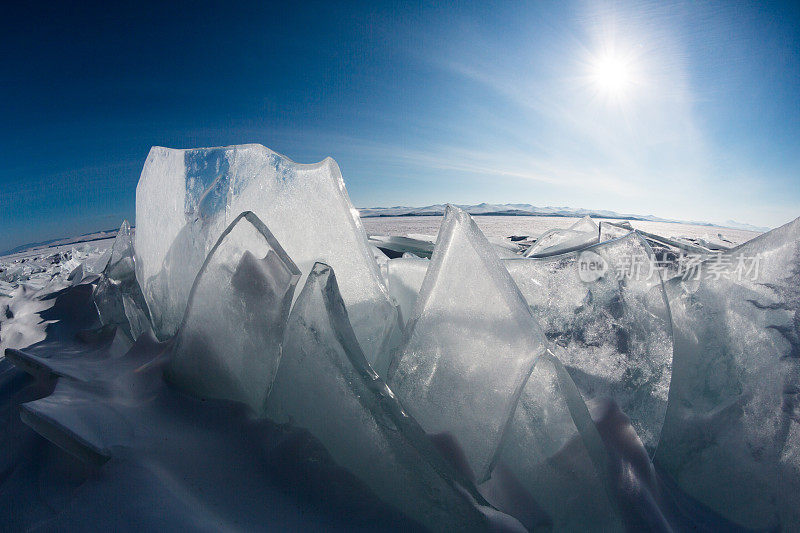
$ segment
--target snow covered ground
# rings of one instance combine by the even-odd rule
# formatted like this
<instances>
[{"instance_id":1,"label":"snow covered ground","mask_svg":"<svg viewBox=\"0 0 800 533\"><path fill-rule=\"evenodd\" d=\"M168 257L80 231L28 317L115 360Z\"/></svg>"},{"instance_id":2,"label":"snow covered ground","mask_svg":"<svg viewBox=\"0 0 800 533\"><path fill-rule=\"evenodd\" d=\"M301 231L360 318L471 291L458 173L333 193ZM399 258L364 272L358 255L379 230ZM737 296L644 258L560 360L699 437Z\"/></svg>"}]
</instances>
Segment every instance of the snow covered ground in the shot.
<instances>
[{"instance_id":1,"label":"snow covered ground","mask_svg":"<svg viewBox=\"0 0 800 533\"><path fill-rule=\"evenodd\" d=\"M81 237L73 239L65 239L73 242L51 245L43 247L37 246L0 257L0 293L15 288L19 283L23 282L32 287L40 288L56 278L66 278L77 266L83 265L85 273L95 273L102 270L104 257L113 243L116 231L110 236L95 240L85 240Z\"/></svg>"}]
</instances>

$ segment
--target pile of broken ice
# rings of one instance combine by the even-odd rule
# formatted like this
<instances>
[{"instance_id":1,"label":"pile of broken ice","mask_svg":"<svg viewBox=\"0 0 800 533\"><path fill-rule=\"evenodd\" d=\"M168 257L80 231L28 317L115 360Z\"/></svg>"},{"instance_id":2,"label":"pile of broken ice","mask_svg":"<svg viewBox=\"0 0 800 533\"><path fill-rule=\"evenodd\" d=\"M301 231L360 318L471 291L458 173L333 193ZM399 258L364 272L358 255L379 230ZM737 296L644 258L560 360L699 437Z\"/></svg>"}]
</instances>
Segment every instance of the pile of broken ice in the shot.
<instances>
[{"instance_id":1,"label":"pile of broken ice","mask_svg":"<svg viewBox=\"0 0 800 533\"><path fill-rule=\"evenodd\" d=\"M57 350L45 344L8 352L8 359L33 374L60 376L53 394L22 406L23 420L56 444L87 461L102 462L118 457L147 456L157 462L171 424L183 429L186 421L158 403L177 394L200 399L242 402L255 417L308 430L338 464L392 508L426 528L436 530L551 527L557 530L744 528L789 530L800 526L800 219L716 256L706 243L681 242L635 231L628 225L582 220L569 229L547 231L523 254L500 253L465 212L449 206L434 244L408 238L368 239L334 160L300 165L259 145L183 150L152 148L137 187L135 243L125 223L91 295L107 340L100 348ZM704 253L691 280L654 266L687 250ZM744 256L759 256L759 271L750 278L730 275ZM413 253L389 260L372 245ZM632 264L651 269L649 277L625 269ZM604 267L599 271L581 271L588 261Z\"/></svg>"}]
</instances>

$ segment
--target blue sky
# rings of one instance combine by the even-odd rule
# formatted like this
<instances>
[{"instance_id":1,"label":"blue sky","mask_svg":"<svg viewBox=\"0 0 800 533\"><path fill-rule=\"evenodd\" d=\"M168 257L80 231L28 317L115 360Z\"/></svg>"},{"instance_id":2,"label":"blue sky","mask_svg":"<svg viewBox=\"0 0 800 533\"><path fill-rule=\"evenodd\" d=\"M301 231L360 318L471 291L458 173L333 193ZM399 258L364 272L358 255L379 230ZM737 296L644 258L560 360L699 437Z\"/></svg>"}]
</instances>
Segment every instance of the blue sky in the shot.
<instances>
[{"instance_id":1,"label":"blue sky","mask_svg":"<svg viewBox=\"0 0 800 533\"><path fill-rule=\"evenodd\" d=\"M797 3L743 2L538 2L422 4L372 2L340 4L332 2L272 6L264 2L136 4L15 7L4 15L2 78L0 198L0 250L27 242L115 227L135 213L135 186L150 146L191 147L258 142L303 163L331 156L339 162L354 204L361 207L442 203L516 202L602 209L721 223L729 219L773 227L800 216L800 8Z\"/></svg>"}]
</instances>

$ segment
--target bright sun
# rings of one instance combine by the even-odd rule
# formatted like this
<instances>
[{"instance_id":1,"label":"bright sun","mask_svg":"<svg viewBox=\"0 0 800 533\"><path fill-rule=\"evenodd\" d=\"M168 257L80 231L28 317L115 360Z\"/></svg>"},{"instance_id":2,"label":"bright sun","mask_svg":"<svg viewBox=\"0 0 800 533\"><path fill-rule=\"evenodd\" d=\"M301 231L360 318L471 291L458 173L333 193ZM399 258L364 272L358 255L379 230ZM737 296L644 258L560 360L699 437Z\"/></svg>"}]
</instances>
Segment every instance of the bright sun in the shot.
<instances>
[{"instance_id":1,"label":"bright sun","mask_svg":"<svg viewBox=\"0 0 800 533\"><path fill-rule=\"evenodd\" d=\"M633 77L630 62L619 56L613 55L604 55L606 56L596 58L593 62L591 76L594 84L598 90L606 96L617 99L621 97L629 90L633 83Z\"/></svg>"}]
</instances>

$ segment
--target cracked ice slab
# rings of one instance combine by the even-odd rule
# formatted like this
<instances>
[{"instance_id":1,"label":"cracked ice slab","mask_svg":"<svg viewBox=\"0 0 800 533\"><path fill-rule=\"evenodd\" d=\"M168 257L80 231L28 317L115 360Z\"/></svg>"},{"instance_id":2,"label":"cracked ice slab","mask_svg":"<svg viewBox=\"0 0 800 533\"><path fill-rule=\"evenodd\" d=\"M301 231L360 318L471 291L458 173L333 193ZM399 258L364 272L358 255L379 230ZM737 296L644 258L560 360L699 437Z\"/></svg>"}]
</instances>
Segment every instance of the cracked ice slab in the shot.
<instances>
[{"instance_id":1,"label":"cracked ice slab","mask_svg":"<svg viewBox=\"0 0 800 533\"><path fill-rule=\"evenodd\" d=\"M580 278L579 269L583 252L573 252L549 258L522 258L502 260L549 340L563 347L563 361L587 401L604 397L613 398L631 418L636 430L651 453L656 447L665 415L671 376L672 353L671 320L661 279L657 271L652 251L639 234L628 232L624 237L587 248L606 269L603 276ZM404 258L387 261L387 283L390 293L400 305L404 319L408 317L417 299L430 262Z\"/></svg>"},{"instance_id":2,"label":"cracked ice slab","mask_svg":"<svg viewBox=\"0 0 800 533\"><path fill-rule=\"evenodd\" d=\"M687 279L678 276L667 281L666 287L674 324L674 348L673 377L665 423L655 459L675 479L679 486L708 506L744 526L756 529L780 529L800 521L797 473L800 468L800 430L800 279L800 218L702 263Z\"/></svg>"},{"instance_id":3,"label":"cracked ice slab","mask_svg":"<svg viewBox=\"0 0 800 533\"><path fill-rule=\"evenodd\" d=\"M657 446L665 415L670 384L673 346L670 316L662 282L650 247L636 232L629 232L626 236L599 244L583 250L548 258L507 260L503 262L544 330L548 340L563 347L562 360L586 401L604 398L612 398L631 419L633 426L651 453Z\"/></svg>"},{"instance_id":4,"label":"cracked ice slab","mask_svg":"<svg viewBox=\"0 0 800 533\"><path fill-rule=\"evenodd\" d=\"M245 402L257 413L262 413L268 392L277 369L284 330L296 284L300 277L300 271L267 228L251 211L238 216L225 231L211 250L193 285L183 322L177 334L166 376L174 383L200 397L235 400Z\"/></svg>"},{"instance_id":5,"label":"cracked ice slab","mask_svg":"<svg viewBox=\"0 0 800 533\"><path fill-rule=\"evenodd\" d=\"M324 261L340 272L339 285L357 337L369 359L374 360L397 325L397 311L390 301L359 218L349 199L338 165L330 157L317 164L299 164L260 145L240 145L231 147L178 150L159 147L151 148L137 188L137 229L136 234L137 276L153 316L153 324L160 338L175 334L183 316L191 285L208 252L224 229L243 211L252 211L264 222L305 276L316 261Z\"/></svg>"},{"instance_id":6,"label":"cracked ice slab","mask_svg":"<svg viewBox=\"0 0 800 533\"><path fill-rule=\"evenodd\" d=\"M488 479L497 449L522 387L536 359L545 350L546 340L524 299L493 248L466 212L452 206L448 206L435 249L406 331L406 340L393 362L394 372L390 372L391 385L425 430L430 433L449 432L464 450L471 467L480 481Z\"/></svg>"},{"instance_id":7,"label":"cracked ice slab","mask_svg":"<svg viewBox=\"0 0 800 533\"><path fill-rule=\"evenodd\" d=\"M635 230L628 221L623 221L618 223L614 223L606 221L601 221L599 225L599 242L603 242L622 237Z\"/></svg>"},{"instance_id":8,"label":"cracked ice slab","mask_svg":"<svg viewBox=\"0 0 800 533\"><path fill-rule=\"evenodd\" d=\"M380 248L392 251L398 254L411 253L417 256L429 258L431 256L434 246L434 242L425 241L402 236L373 235L368 238L370 243Z\"/></svg>"},{"instance_id":9,"label":"cracked ice slab","mask_svg":"<svg viewBox=\"0 0 800 533\"><path fill-rule=\"evenodd\" d=\"M354 336L332 269L319 262L312 270L292 310L286 330L282 357L267 405L267 416L277 422L304 428L321 441L337 462L360 478L383 499L432 529L445 531L482 529L484 519L461 489L454 488L455 476L448 475L449 468L413 419L406 414L395 396L369 364Z\"/></svg>"},{"instance_id":10,"label":"cracked ice slab","mask_svg":"<svg viewBox=\"0 0 800 533\"><path fill-rule=\"evenodd\" d=\"M600 231L597 225L588 215L575 223L567 229L553 229L546 232L538 238L534 244L524 253L525 257L546 257L565 253L583 248L599 242Z\"/></svg>"}]
</instances>

